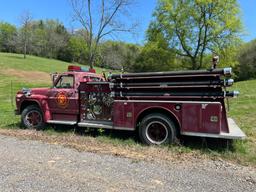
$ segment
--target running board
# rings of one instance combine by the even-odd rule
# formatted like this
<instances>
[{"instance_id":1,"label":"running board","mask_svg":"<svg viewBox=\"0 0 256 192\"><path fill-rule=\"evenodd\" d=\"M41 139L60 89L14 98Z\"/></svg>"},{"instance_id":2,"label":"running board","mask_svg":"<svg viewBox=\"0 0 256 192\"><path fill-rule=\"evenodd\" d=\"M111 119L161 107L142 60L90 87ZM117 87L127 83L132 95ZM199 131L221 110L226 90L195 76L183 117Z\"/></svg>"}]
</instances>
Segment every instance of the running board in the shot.
<instances>
[{"instance_id":1,"label":"running board","mask_svg":"<svg viewBox=\"0 0 256 192\"><path fill-rule=\"evenodd\" d=\"M206 137L215 138L232 139L245 139L246 137L246 136L242 130L240 129L232 118L228 118L229 133L226 133L222 132L219 134L202 133L190 132L181 132L181 135L193 136Z\"/></svg>"},{"instance_id":2,"label":"running board","mask_svg":"<svg viewBox=\"0 0 256 192\"><path fill-rule=\"evenodd\" d=\"M57 124L70 125L74 125L78 122L74 121L69 121L55 120L48 120L47 123L52 124Z\"/></svg>"},{"instance_id":3,"label":"running board","mask_svg":"<svg viewBox=\"0 0 256 192\"><path fill-rule=\"evenodd\" d=\"M113 126L113 122L109 121L84 121L86 122L82 122L78 123L78 126L81 127L85 127L98 128L102 128L111 129L115 128Z\"/></svg>"},{"instance_id":4,"label":"running board","mask_svg":"<svg viewBox=\"0 0 256 192\"><path fill-rule=\"evenodd\" d=\"M132 127L122 127L114 126L112 121L82 121L84 122L79 122L78 125L79 127L94 128L103 128L108 129L125 130L132 131L136 129Z\"/></svg>"}]
</instances>

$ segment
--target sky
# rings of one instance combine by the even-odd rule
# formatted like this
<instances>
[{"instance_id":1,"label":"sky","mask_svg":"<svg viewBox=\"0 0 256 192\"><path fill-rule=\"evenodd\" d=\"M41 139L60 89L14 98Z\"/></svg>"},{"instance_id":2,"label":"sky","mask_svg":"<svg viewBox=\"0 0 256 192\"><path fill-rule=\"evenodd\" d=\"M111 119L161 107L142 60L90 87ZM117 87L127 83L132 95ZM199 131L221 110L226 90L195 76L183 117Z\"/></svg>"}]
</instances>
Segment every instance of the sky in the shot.
<instances>
[{"instance_id":1,"label":"sky","mask_svg":"<svg viewBox=\"0 0 256 192\"><path fill-rule=\"evenodd\" d=\"M35 20L40 19L57 19L70 29L78 27L76 23L72 22L72 10L70 6L69 0L0 0L0 21L4 21L19 26L20 22L19 16L26 11L29 11ZM137 1L130 10L131 10L132 19L136 20L139 24L137 30L137 35L131 35L123 34L118 36L115 40L119 40L132 43L143 44L145 37L145 32L152 18L152 14L157 3L157 0L137 0ZM244 25L245 31L244 35L242 37L243 40L247 42L253 39L256 39L256 0L238 0L241 8L242 20ZM130 23L129 19L124 22Z\"/></svg>"}]
</instances>

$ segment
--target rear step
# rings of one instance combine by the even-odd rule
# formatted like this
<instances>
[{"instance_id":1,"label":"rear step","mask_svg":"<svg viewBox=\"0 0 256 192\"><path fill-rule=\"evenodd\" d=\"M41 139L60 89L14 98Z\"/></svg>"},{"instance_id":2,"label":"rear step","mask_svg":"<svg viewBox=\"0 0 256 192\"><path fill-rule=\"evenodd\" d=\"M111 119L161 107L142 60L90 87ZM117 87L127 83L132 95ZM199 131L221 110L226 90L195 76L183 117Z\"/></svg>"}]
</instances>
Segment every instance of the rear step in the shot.
<instances>
[{"instance_id":1,"label":"rear step","mask_svg":"<svg viewBox=\"0 0 256 192\"><path fill-rule=\"evenodd\" d=\"M57 124L70 125L74 125L78 122L74 121L69 121L55 120L48 120L47 123L52 124Z\"/></svg>"},{"instance_id":2,"label":"rear step","mask_svg":"<svg viewBox=\"0 0 256 192\"><path fill-rule=\"evenodd\" d=\"M238 126L232 118L228 118L229 133L226 133L222 132L219 134L202 133L190 132L181 132L181 135L193 136L206 137L216 138L231 139L245 139L246 137L246 135L244 133Z\"/></svg>"}]
</instances>

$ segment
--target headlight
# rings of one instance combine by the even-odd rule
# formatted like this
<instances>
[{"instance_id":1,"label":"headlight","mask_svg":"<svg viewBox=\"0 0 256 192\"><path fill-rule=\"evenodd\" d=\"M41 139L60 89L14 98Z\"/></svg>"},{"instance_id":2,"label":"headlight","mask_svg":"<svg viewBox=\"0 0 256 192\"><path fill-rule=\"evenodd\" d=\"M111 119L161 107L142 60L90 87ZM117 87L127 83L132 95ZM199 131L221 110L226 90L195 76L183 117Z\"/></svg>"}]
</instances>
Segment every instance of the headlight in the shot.
<instances>
[{"instance_id":1,"label":"headlight","mask_svg":"<svg viewBox=\"0 0 256 192\"><path fill-rule=\"evenodd\" d=\"M23 87L22 92L25 96L30 96L31 94L31 90L27 88L24 88Z\"/></svg>"}]
</instances>

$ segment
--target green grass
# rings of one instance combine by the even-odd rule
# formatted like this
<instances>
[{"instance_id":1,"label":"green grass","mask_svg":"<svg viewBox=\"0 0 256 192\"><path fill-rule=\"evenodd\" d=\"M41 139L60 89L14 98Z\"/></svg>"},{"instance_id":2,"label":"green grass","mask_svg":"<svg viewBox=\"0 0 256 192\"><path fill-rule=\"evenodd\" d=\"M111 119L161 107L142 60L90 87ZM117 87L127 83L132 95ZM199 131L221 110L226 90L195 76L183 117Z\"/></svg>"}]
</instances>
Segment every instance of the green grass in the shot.
<instances>
[{"instance_id":1,"label":"green grass","mask_svg":"<svg viewBox=\"0 0 256 192\"><path fill-rule=\"evenodd\" d=\"M71 64L69 63L53 59L49 59L33 56L27 56L27 60L23 58L23 55L17 54L4 53L0 53L0 69L7 69L5 68L18 69L28 71L40 71L48 73L57 72L63 72L67 70L67 66ZM95 67L95 68L98 73L102 72L102 68ZM78 65L80 64L75 64Z\"/></svg>"},{"instance_id":2,"label":"green grass","mask_svg":"<svg viewBox=\"0 0 256 192\"><path fill-rule=\"evenodd\" d=\"M211 149L203 147L194 147L193 145L183 146L176 146L171 150L184 153L188 153L192 150L199 150L201 153L209 155L211 157L220 157L241 162L243 164L251 164L256 165L256 124L255 126L256 118L256 80L249 80L251 81L237 82L231 89L240 91L240 96L235 99L230 99L230 111L228 115L235 119L235 120L241 128L247 134L247 139L244 141L235 141L232 150L225 150ZM33 56L29 56L24 60L22 55L14 54L0 53L0 128L17 128L19 125L20 117L14 115L13 111L15 107L14 98L17 91L24 87L50 87L50 85L46 83L36 83L32 81L24 81L27 79L21 79L17 77L3 73L3 70L8 69L27 71L39 71L48 73L55 72L62 72L66 70L69 63L63 62L57 60L47 59ZM116 144L120 143L134 146L139 145L132 139L125 140L102 135L104 136L98 137L99 141ZM53 130L49 129L47 132L55 134ZM96 67L97 72L101 72L103 70Z\"/></svg>"},{"instance_id":3,"label":"green grass","mask_svg":"<svg viewBox=\"0 0 256 192\"><path fill-rule=\"evenodd\" d=\"M235 83L232 89L240 91L240 96L236 99L231 99L230 106L230 111L228 115L234 118L237 123L246 134L248 138L244 141L234 141L234 153L228 153L224 154L231 157L229 158L235 158L242 162L250 162L256 165L256 109L256 80L251 80Z\"/></svg>"}]
</instances>

